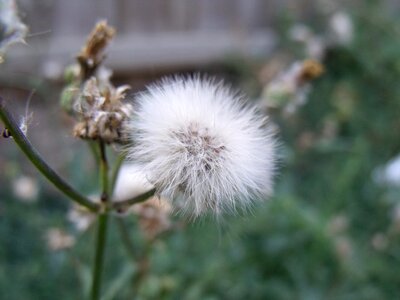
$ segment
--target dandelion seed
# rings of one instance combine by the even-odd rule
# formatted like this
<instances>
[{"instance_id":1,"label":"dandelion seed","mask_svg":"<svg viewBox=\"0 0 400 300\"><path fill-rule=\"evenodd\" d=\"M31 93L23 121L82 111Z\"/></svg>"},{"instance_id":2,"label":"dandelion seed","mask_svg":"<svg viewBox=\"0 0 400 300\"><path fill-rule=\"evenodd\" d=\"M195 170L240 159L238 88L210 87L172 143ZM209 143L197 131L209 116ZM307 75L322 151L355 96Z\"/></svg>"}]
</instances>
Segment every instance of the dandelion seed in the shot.
<instances>
[{"instance_id":1,"label":"dandelion seed","mask_svg":"<svg viewBox=\"0 0 400 300\"><path fill-rule=\"evenodd\" d=\"M265 198L272 191L272 180L275 158L275 143L265 118L252 107L244 102L244 98L236 94L222 84L212 80L196 78L181 78L167 79L150 87L137 97L138 106L129 124L132 146L129 150L129 157L135 161L148 176L148 180L153 184L161 195L169 199L178 199L173 204L181 210L195 217L210 210L219 215L223 211L233 212L250 206L255 199Z\"/></svg>"},{"instance_id":2,"label":"dandelion seed","mask_svg":"<svg viewBox=\"0 0 400 300\"><path fill-rule=\"evenodd\" d=\"M28 128L31 123L33 119L33 112L29 113L29 106L32 98L35 92L35 90L32 90L28 98L25 108L25 115L21 118L21 122L20 123L19 128L23 133L26 137L27 136L28 130Z\"/></svg>"}]
</instances>

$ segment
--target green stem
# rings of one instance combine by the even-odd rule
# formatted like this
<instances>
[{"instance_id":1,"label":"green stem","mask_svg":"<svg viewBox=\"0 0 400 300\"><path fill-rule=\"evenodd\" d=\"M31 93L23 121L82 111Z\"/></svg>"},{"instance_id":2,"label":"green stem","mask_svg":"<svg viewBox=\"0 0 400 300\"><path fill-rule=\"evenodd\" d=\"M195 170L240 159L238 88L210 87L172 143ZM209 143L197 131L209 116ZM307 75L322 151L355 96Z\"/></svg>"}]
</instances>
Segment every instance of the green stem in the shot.
<instances>
[{"instance_id":1,"label":"green stem","mask_svg":"<svg viewBox=\"0 0 400 300\"><path fill-rule=\"evenodd\" d=\"M101 284L103 264L104 262L104 257L106 238L107 231L108 215L107 213L103 213L99 215L98 220L97 238L96 243L96 250L94 266L93 273L93 277L91 295L91 300L96 300L100 299Z\"/></svg>"},{"instance_id":2,"label":"green stem","mask_svg":"<svg viewBox=\"0 0 400 300\"><path fill-rule=\"evenodd\" d=\"M68 197L72 200L89 209L90 210L95 212L99 210L99 206L78 192L70 185L66 182L48 165L29 141L19 128L19 126L5 106L5 101L0 96L0 117L11 134L14 140L19 147L38 170L55 186Z\"/></svg>"},{"instance_id":3,"label":"green stem","mask_svg":"<svg viewBox=\"0 0 400 300\"><path fill-rule=\"evenodd\" d=\"M125 157L124 155L119 155L121 156L118 156L114 165L112 172L110 184L110 194L112 195L114 191L115 185L118 178L119 173L121 166L124 161Z\"/></svg>"},{"instance_id":4,"label":"green stem","mask_svg":"<svg viewBox=\"0 0 400 300\"><path fill-rule=\"evenodd\" d=\"M104 142L101 140L99 141L100 153L100 180L102 191L101 200L106 203L109 201L109 194L108 173L108 164L106 155L106 151Z\"/></svg>"},{"instance_id":5,"label":"green stem","mask_svg":"<svg viewBox=\"0 0 400 300\"><path fill-rule=\"evenodd\" d=\"M101 285L102 274L103 272L104 256L106 240L107 236L108 212L104 211L103 213L99 214L98 219L98 228L97 235L95 259L93 271L93 276L91 296L91 300L96 300L100 299ZM106 154L105 143L101 140L99 141L100 155L100 179L102 192L101 197L103 207L107 207L109 201L108 190L108 164Z\"/></svg>"},{"instance_id":6,"label":"green stem","mask_svg":"<svg viewBox=\"0 0 400 300\"><path fill-rule=\"evenodd\" d=\"M140 195L133 198L122 201L117 202L113 202L110 208L120 212L121 212L133 205L137 203L143 202L155 195L156 189L154 188Z\"/></svg>"}]
</instances>

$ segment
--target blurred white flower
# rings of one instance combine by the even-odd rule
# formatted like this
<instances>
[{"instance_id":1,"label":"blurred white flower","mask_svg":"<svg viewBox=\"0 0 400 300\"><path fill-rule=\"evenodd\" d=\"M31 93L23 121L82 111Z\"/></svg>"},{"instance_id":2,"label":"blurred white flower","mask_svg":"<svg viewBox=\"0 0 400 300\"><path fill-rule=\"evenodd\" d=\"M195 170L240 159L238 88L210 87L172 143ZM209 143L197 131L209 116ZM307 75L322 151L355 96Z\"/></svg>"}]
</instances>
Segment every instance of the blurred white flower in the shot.
<instances>
[{"instance_id":1,"label":"blurred white flower","mask_svg":"<svg viewBox=\"0 0 400 300\"><path fill-rule=\"evenodd\" d=\"M82 232L87 230L95 220L96 216L95 214L84 207L75 203L74 203L68 212L67 217L67 218L75 227L78 232ZM93 194L88 197L92 202L98 202L100 197L95 194Z\"/></svg>"},{"instance_id":2,"label":"blurred white flower","mask_svg":"<svg viewBox=\"0 0 400 300\"><path fill-rule=\"evenodd\" d=\"M354 32L352 20L348 14L342 11L339 11L334 14L331 18L329 24L330 24L330 28L333 34L336 41L337 42L342 44L346 44L350 42L353 38L353 32Z\"/></svg>"},{"instance_id":3,"label":"blurred white flower","mask_svg":"<svg viewBox=\"0 0 400 300\"><path fill-rule=\"evenodd\" d=\"M318 60L322 60L324 57L326 49L326 43L324 39L320 37L316 36L315 36L311 39L309 39L305 46L305 55L308 57Z\"/></svg>"},{"instance_id":4,"label":"blurred white flower","mask_svg":"<svg viewBox=\"0 0 400 300\"><path fill-rule=\"evenodd\" d=\"M137 165L125 163L121 166L115 186L113 201L119 201L124 200L135 197L152 189L153 187L146 178L145 174L141 170Z\"/></svg>"},{"instance_id":5,"label":"blurred white flower","mask_svg":"<svg viewBox=\"0 0 400 300\"><path fill-rule=\"evenodd\" d=\"M386 165L382 167L378 167L374 172L373 174L373 178L377 183L382 184L386 184L396 186L400 186L400 155L398 155L387 163Z\"/></svg>"},{"instance_id":6,"label":"blurred white flower","mask_svg":"<svg viewBox=\"0 0 400 300\"><path fill-rule=\"evenodd\" d=\"M148 175L148 179L157 189L160 194L174 200L180 195L182 200L180 204L181 210L194 216L210 210L217 214L223 211L235 212L237 208L247 208L256 198L262 198L271 193L273 172L275 163L275 142L268 127L266 127L266 119L257 113L255 109L244 103L244 99L220 83L196 77L187 79L183 78L165 79L161 83L150 86L145 93L138 95L136 111L130 123L132 146L129 150L129 157L140 165L142 171Z\"/></svg>"},{"instance_id":7,"label":"blurred white flower","mask_svg":"<svg viewBox=\"0 0 400 300\"><path fill-rule=\"evenodd\" d=\"M70 248L75 245L75 238L64 231L58 228L52 228L48 229L45 235L46 240L48 248L52 251L58 251Z\"/></svg>"},{"instance_id":8,"label":"blurred white flower","mask_svg":"<svg viewBox=\"0 0 400 300\"><path fill-rule=\"evenodd\" d=\"M326 41L321 37L315 34L311 28L306 25L301 23L294 24L289 30L288 33L290 39L296 42L302 43L303 44L306 57L310 57L310 58L318 60L322 60L326 47Z\"/></svg>"},{"instance_id":9,"label":"blurred white flower","mask_svg":"<svg viewBox=\"0 0 400 300\"><path fill-rule=\"evenodd\" d=\"M289 37L294 41L298 42L302 42L304 43L308 41L313 38L314 35L310 28L304 24L298 23L296 24L294 24L289 30Z\"/></svg>"},{"instance_id":10,"label":"blurred white flower","mask_svg":"<svg viewBox=\"0 0 400 300\"><path fill-rule=\"evenodd\" d=\"M95 219L95 215L89 211L82 207L77 205L73 205L73 206L69 211L67 215L67 219L74 225L77 231L82 232L87 230L94 221Z\"/></svg>"},{"instance_id":11,"label":"blurred white flower","mask_svg":"<svg viewBox=\"0 0 400 300\"><path fill-rule=\"evenodd\" d=\"M323 71L323 66L318 62L314 60L305 60L293 63L288 69L284 71L264 87L262 94L262 101L261 105L264 109L272 107L273 108L279 107L283 108L285 113L289 114L293 114L298 108L306 103L307 97L310 87L309 82L321 75Z\"/></svg>"},{"instance_id":12,"label":"blurred white flower","mask_svg":"<svg viewBox=\"0 0 400 300\"><path fill-rule=\"evenodd\" d=\"M39 187L37 182L34 178L27 176L21 176L19 177L13 181L12 186L13 192L16 197L20 200L24 202L33 202L37 199L39 191Z\"/></svg>"},{"instance_id":13,"label":"blurred white flower","mask_svg":"<svg viewBox=\"0 0 400 300\"><path fill-rule=\"evenodd\" d=\"M172 209L171 204L166 199L155 196L144 202L133 205L126 211L121 213L132 213L138 216L140 227L146 238L152 239L159 234L166 231L172 227L172 223L170 218L170 214ZM154 187L146 178L146 176L137 165L128 163L126 163L121 166L114 190L113 201L120 201L133 198L154 188Z\"/></svg>"}]
</instances>

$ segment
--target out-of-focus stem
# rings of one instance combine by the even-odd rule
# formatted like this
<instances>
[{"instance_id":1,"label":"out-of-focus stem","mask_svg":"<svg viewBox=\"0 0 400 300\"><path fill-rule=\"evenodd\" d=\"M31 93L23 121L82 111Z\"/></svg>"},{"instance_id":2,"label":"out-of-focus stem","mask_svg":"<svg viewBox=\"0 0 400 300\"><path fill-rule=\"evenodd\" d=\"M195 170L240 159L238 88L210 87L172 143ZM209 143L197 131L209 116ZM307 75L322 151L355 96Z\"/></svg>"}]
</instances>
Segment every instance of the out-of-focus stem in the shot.
<instances>
[{"instance_id":1,"label":"out-of-focus stem","mask_svg":"<svg viewBox=\"0 0 400 300\"><path fill-rule=\"evenodd\" d=\"M95 260L94 264L91 294L91 299L96 300L100 299L102 273L104 261L104 256L106 239L107 233L108 217L108 213L101 213L98 218L98 225L97 234L96 247Z\"/></svg>"},{"instance_id":2,"label":"out-of-focus stem","mask_svg":"<svg viewBox=\"0 0 400 300\"><path fill-rule=\"evenodd\" d=\"M95 212L99 210L99 206L78 192L70 185L66 182L49 166L32 145L20 129L17 123L7 109L4 100L0 96L0 117L11 134L15 142L32 163L49 181L69 198L74 201L90 210Z\"/></svg>"},{"instance_id":3,"label":"out-of-focus stem","mask_svg":"<svg viewBox=\"0 0 400 300\"><path fill-rule=\"evenodd\" d=\"M100 152L100 181L102 190L101 199L103 202L107 203L109 200L109 194L108 173L108 163L106 155L105 143L104 142L100 140L99 142Z\"/></svg>"},{"instance_id":4,"label":"out-of-focus stem","mask_svg":"<svg viewBox=\"0 0 400 300\"><path fill-rule=\"evenodd\" d=\"M110 184L110 191L109 189L110 195L113 195L114 190L116 182L118 178L119 173L121 166L124 161L125 157L124 155L121 155L117 157L116 161L112 170L112 172Z\"/></svg>"},{"instance_id":5,"label":"out-of-focus stem","mask_svg":"<svg viewBox=\"0 0 400 300\"><path fill-rule=\"evenodd\" d=\"M133 205L137 203L143 202L155 195L156 191L156 189L154 188L140 195L133 198L122 201L114 202L111 204L109 209L112 209L118 211L123 211Z\"/></svg>"}]
</instances>

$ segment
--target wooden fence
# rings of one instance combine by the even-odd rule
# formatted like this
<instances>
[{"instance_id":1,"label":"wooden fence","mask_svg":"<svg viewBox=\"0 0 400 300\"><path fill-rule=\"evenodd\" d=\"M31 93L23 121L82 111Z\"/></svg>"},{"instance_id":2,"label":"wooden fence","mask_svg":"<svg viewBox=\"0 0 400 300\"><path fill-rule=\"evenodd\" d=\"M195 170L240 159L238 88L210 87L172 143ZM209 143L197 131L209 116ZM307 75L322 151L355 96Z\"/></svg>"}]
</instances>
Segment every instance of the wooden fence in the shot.
<instances>
[{"instance_id":1,"label":"wooden fence","mask_svg":"<svg viewBox=\"0 0 400 300\"><path fill-rule=\"evenodd\" d=\"M87 34L98 19L107 19L109 23L117 28L118 35L109 53L108 64L118 72L130 72L138 70L168 67L193 66L220 60L231 54L250 56L257 55L266 56L275 44L276 38L269 28L276 22L277 17L288 13L307 16L319 2L334 3L330 0L67 0L17 0L24 20L30 28L31 36L27 38L29 46L14 47L9 56L7 68L23 72L28 71L49 72L54 71L71 62L84 41ZM360 0L338 0L344 3L356 2Z\"/></svg>"}]
</instances>

